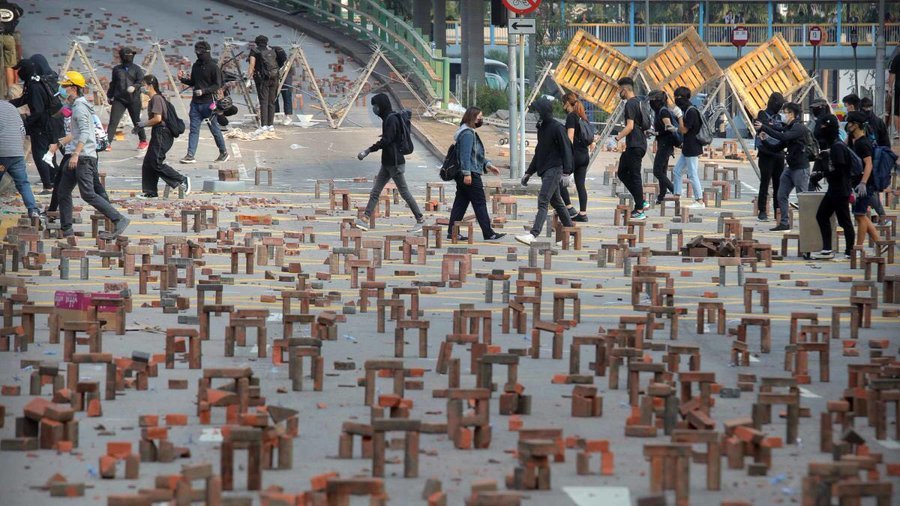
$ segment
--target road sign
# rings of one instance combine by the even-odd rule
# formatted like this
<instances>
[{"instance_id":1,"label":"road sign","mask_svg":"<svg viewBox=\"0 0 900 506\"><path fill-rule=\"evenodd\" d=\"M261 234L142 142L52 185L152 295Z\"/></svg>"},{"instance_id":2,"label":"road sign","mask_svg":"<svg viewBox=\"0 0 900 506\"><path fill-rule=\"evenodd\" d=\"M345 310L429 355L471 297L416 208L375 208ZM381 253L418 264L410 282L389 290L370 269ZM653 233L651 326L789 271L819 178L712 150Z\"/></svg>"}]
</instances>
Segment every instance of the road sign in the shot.
<instances>
[{"instance_id":1,"label":"road sign","mask_svg":"<svg viewBox=\"0 0 900 506\"><path fill-rule=\"evenodd\" d=\"M825 32L822 27L818 26L812 26L809 30L808 37L809 43L814 46L817 46L826 40L826 36Z\"/></svg>"},{"instance_id":2,"label":"road sign","mask_svg":"<svg viewBox=\"0 0 900 506\"><path fill-rule=\"evenodd\" d=\"M542 0L502 0L503 4L512 12L521 15L527 14L536 11ZM534 33L533 31L528 33Z\"/></svg>"},{"instance_id":3,"label":"road sign","mask_svg":"<svg viewBox=\"0 0 900 506\"><path fill-rule=\"evenodd\" d=\"M514 18L510 18L508 24L509 34L519 34L524 35L536 33L536 19Z\"/></svg>"},{"instance_id":4,"label":"road sign","mask_svg":"<svg viewBox=\"0 0 900 506\"><path fill-rule=\"evenodd\" d=\"M731 41L734 46L739 48L744 46L748 43L749 39L749 31L746 27L742 26L737 26L732 29L731 37Z\"/></svg>"}]
</instances>

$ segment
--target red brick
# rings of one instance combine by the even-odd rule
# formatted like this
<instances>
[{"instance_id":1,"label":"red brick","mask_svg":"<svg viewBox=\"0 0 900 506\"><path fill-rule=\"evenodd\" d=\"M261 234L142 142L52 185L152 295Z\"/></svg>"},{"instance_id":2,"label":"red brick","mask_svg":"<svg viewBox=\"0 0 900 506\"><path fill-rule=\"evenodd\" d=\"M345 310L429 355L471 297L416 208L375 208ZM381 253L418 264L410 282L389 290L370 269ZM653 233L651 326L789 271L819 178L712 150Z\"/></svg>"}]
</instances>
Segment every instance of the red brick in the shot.
<instances>
[{"instance_id":1,"label":"red brick","mask_svg":"<svg viewBox=\"0 0 900 506\"><path fill-rule=\"evenodd\" d=\"M166 414L166 425L171 427L172 426L183 426L187 425L188 418L186 414Z\"/></svg>"},{"instance_id":2,"label":"red brick","mask_svg":"<svg viewBox=\"0 0 900 506\"><path fill-rule=\"evenodd\" d=\"M107 442L107 455L119 459L123 459L132 453L132 444L129 442Z\"/></svg>"}]
</instances>

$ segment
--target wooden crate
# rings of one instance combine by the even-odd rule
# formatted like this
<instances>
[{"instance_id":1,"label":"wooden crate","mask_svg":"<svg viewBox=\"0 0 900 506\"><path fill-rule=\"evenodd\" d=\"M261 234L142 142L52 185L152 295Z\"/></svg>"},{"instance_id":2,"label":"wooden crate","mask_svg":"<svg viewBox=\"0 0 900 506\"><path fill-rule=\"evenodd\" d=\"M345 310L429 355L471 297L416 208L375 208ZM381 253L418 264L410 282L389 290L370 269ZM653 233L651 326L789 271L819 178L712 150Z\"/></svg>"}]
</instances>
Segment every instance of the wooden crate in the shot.
<instances>
[{"instance_id":1,"label":"wooden crate","mask_svg":"<svg viewBox=\"0 0 900 506\"><path fill-rule=\"evenodd\" d=\"M776 34L774 37L734 63L725 72L735 91L742 101L751 117L755 117L759 111L765 108L770 94L777 91L787 97L800 89L809 79L808 73L780 34Z\"/></svg>"},{"instance_id":2,"label":"wooden crate","mask_svg":"<svg viewBox=\"0 0 900 506\"><path fill-rule=\"evenodd\" d=\"M577 94L607 112L612 112L620 101L617 93L618 89L617 80L625 76L634 77L638 68L637 62L583 30L579 30L570 43L564 56L557 66L553 77L558 85Z\"/></svg>"},{"instance_id":3,"label":"wooden crate","mask_svg":"<svg viewBox=\"0 0 900 506\"><path fill-rule=\"evenodd\" d=\"M693 27L690 27L639 66L651 89L662 89L667 92L670 98L674 96L674 90L682 85L691 90L692 95L697 93L704 85L712 80L720 78L723 74L715 59Z\"/></svg>"}]
</instances>

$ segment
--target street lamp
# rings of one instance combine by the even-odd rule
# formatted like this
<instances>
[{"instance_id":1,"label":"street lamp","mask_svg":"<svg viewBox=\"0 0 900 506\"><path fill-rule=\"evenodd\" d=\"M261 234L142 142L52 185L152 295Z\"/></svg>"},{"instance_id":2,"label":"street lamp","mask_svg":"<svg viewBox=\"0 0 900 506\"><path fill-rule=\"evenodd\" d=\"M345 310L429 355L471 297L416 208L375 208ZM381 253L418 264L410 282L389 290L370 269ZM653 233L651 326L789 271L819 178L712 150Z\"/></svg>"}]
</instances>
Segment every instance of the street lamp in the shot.
<instances>
[{"instance_id":1,"label":"street lamp","mask_svg":"<svg viewBox=\"0 0 900 506\"><path fill-rule=\"evenodd\" d=\"M853 51L854 67L854 89L856 94L859 95L858 76L858 62L857 57L858 35L858 27L852 27L850 33L850 43Z\"/></svg>"}]
</instances>

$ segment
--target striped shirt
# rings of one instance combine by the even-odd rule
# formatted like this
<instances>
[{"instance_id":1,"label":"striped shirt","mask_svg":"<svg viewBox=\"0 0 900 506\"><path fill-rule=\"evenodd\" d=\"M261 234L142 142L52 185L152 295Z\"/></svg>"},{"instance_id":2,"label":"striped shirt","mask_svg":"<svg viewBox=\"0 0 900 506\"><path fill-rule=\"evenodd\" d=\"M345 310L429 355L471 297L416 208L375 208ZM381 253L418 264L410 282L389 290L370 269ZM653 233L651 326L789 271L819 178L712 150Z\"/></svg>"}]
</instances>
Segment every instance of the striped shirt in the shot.
<instances>
[{"instance_id":1,"label":"striped shirt","mask_svg":"<svg viewBox=\"0 0 900 506\"><path fill-rule=\"evenodd\" d=\"M9 102L4 100L0 100L0 158L24 157L24 148L25 130L24 125L17 109Z\"/></svg>"}]
</instances>

